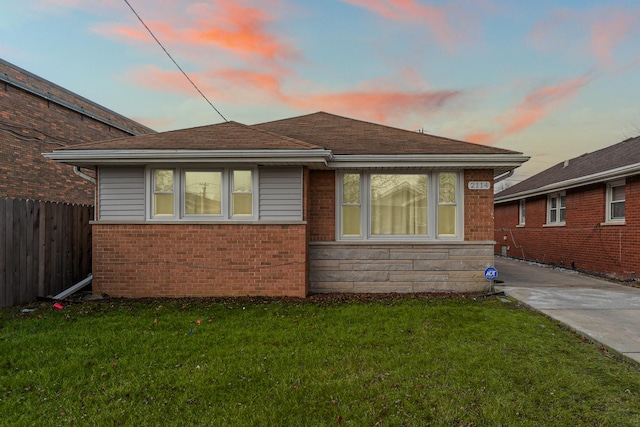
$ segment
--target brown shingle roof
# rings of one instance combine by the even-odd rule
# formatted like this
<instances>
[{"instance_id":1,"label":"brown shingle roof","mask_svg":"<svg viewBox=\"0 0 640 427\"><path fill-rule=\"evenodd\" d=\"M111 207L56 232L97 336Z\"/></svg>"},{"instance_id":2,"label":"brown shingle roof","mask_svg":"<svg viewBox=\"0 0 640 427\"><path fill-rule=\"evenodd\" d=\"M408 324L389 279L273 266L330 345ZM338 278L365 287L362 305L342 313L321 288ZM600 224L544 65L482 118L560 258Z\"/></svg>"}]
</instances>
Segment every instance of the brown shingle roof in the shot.
<instances>
[{"instance_id":1,"label":"brown shingle roof","mask_svg":"<svg viewBox=\"0 0 640 427\"><path fill-rule=\"evenodd\" d=\"M496 198L504 197L534 190L549 185L592 175L635 164L640 163L640 137L630 138L617 144L571 159L566 162L562 162L496 194Z\"/></svg>"},{"instance_id":2,"label":"brown shingle roof","mask_svg":"<svg viewBox=\"0 0 640 427\"><path fill-rule=\"evenodd\" d=\"M126 137L99 142L66 147L62 150L223 150L286 149L301 150L322 148L315 145L286 136L274 134L268 131L250 127L236 122L228 122L219 124L131 137Z\"/></svg>"},{"instance_id":3,"label":"brown shingle roof","mask_svg":"<svg viewBox=\"0 0 640 427\"><path fill-rule=\"evenodd\" d=\"M330 150L335 154L402 154L520 154L513 151L415 132L339 116L323 112L318 112L308 115L259 124L253 125L252 128L269 131L279 134L306 141Z\"/></svg>"}]
</instances>

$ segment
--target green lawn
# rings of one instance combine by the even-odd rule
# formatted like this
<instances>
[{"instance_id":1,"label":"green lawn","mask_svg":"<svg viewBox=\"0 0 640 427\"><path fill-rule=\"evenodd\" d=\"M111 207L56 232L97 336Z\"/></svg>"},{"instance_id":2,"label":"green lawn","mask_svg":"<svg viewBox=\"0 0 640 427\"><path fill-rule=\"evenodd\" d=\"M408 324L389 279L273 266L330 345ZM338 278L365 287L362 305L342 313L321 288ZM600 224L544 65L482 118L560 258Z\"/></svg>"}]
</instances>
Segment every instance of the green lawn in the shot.
<instances>
[{"instance_id":1,"label":"green lawn","mask_svg":"<svg viewBox=\"0 0 640 427\"><path fill-rule=\"evenodd\" d=\"M15 426L96 425L156 426L160 425L269 426L640 426L640 373L637 366L605 352L540 315L497 299L369 296L356 298L322 297L303 300L256 299L114 301L70 305L59 311L46 304L25 315L17 308L0 310L0 425Z\"/></svg>"}]
</instances>

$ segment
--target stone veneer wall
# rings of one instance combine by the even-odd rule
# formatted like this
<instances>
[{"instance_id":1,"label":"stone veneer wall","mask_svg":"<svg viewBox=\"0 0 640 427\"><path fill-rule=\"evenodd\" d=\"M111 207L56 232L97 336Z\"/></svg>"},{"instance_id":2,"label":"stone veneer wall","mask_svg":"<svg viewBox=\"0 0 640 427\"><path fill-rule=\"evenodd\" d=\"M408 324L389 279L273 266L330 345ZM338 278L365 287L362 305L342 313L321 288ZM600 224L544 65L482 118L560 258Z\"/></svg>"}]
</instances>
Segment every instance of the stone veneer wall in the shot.
<instances>
[{"instance_id":1,"label":"stone veneer wall","mask_svg":"<svg viewBox=\"0 0 640 427\"><path fill-rule=\"evenodd\" d=\"M484 292L489 290L489 283L484 277L484 270L493 264L493 241L484 242L445 242L416 244L383 243L367 244L311 242L310 247L310 292L315 293L346 292L344 293L375 292L383 293L392 292L404 293L419 292Z\"/></svg>"}]
</instances>

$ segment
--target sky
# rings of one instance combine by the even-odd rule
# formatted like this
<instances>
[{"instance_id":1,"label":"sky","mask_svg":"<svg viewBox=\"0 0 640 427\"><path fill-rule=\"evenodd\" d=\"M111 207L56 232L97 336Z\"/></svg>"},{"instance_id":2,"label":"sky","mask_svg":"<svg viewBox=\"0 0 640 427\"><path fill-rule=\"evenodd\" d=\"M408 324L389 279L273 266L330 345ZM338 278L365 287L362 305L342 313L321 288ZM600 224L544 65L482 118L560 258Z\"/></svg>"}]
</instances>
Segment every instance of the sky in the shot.
<instances>
[{"instance_id":1,"label":"sky","mask_svg":"<svg viewBox=\"0 0 640 427\"><path fill-rule=\"evenodd\" d=\"M143 26L124 0L4 0L0 20L0 58L159 131L219 123L225 119L252 124L322 111L406 129L523 152L532 158L517 170L509 182L514 183L567 159L608 146L640 133L640 0L547 0L440 0L127 0L164 47L224 118L199 94Z\"/></svg>"}]
</instances>

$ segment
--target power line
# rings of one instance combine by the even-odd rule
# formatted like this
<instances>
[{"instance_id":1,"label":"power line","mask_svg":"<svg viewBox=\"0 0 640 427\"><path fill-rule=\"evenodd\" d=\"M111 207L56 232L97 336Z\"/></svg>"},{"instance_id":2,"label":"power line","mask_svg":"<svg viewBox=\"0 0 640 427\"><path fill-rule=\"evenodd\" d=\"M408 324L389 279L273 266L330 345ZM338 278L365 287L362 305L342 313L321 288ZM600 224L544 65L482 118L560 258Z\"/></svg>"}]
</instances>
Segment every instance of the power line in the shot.
<instances>
[{"instance_id":1,"label":"power line","mask_svg":"<svg viewBox=\"0 0 640 427\"><path fill-rule=\"evenodd\" d=\"M222 118L225 122L229 122L212 103L197 86L180 66L169 53L166 49L142 19L131 5L128 0L124 0L124 1L153 38L184 76L191 84L196 90L206 101Z\"/></svg>"}]
</instances>

